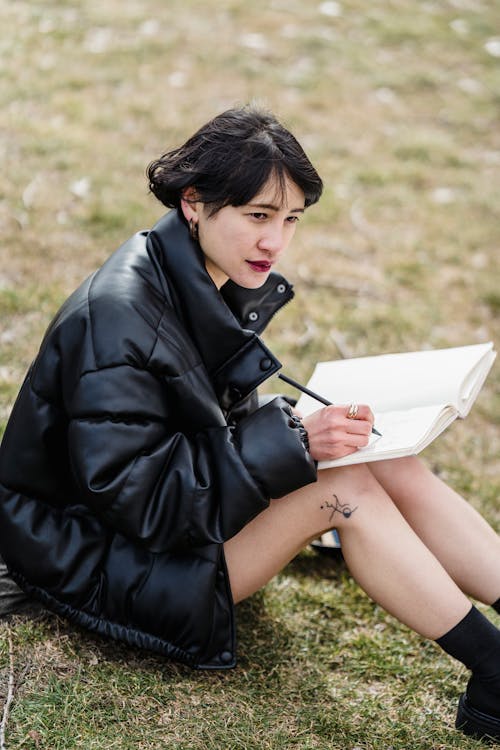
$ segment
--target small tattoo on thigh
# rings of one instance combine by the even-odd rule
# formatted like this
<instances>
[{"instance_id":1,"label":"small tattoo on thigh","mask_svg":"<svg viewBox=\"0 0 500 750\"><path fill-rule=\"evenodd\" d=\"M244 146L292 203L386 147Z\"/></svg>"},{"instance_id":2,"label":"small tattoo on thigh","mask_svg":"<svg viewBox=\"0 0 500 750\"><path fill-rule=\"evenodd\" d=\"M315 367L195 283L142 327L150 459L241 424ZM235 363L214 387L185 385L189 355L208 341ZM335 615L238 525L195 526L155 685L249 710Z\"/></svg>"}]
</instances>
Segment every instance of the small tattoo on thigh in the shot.
<instances>
[{"instance_id":1,"label":"small tattoo on thigh","mask_svg":"<svg viewBox=\"0 0 500 750\"><path fill-rule=\"evenodd\" d=\"M331 522L335 514L338 513L342 514L344 518L348 519L354 513L358 506L352 508L346 503L341 503L337 495L333 493L333 498L335 499L335 503L333 504L327 501L326 501L319 507L322 509L326 509L330 510L329 522Z\"/></svg>"}]
</instances>

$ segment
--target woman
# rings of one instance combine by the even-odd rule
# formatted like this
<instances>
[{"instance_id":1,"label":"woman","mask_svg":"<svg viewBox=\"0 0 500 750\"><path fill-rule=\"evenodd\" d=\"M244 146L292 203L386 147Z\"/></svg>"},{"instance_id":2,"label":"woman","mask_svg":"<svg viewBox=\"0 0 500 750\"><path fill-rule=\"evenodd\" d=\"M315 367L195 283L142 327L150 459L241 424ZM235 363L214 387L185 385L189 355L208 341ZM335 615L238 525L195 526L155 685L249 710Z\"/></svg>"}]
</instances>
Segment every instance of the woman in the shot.
<instances>
[{"instance_id":1,"label":"woman","mask_svg":"<svg viewBox=\"0 0 500 750\"><path fill-rule=\"evenodd\" d=\"M272 270L291 240L304 210L319 199L323 183L294 137L269 114L250 108L226 111L201 128L183 145L149 166L150 189L170 211L151 230L133 236L69 298L51 324L14 407L0 451L0 549L12 577L26 594L67 618L99 633L159 652L199 668L221 668L235 665L234 605L260 588L308 543L329 529L337 528L348 567L368 594L396 617L467 665L473 673L460 703L457 724L470 734L500 736L500 631L471 605L466 594L500 609L500 544L498 536L464 500L442 483L414 457L316 472L316 461L344 456L367 444L374 419L368 405L359 405L355 418L348 418L348 407L327 407L301 421L282 397L259 406L255 389L281 366L258 336L273 314L294 296L289 283Z\"/></svg>"}]
</instances>

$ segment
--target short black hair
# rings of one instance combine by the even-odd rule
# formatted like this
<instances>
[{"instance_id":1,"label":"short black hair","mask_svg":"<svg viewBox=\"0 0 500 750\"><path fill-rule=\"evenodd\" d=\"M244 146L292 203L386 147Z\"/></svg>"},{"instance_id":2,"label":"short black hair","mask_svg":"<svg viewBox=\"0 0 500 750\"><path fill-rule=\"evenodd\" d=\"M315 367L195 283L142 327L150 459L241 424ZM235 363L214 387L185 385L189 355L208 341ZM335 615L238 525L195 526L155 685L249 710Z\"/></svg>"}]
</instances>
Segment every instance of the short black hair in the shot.
<instances>
[{"instance_id":1,"label":"short black hair","mask_svg":"<svg viewBox=\"0 0 500 750\"><path fill-rule=\"evenodd\" d=\"M272 113L252 105L230 109L220 114L204 125L181 146L166 153L149 165L147 173L151 192L168 208L176 208L182 217L180 205L183 190L189 187L195 187L197 199L210 206L210 216L227 205L238 206L247 204L265 185L270 178L276 178L279 193L284 196L286 178L291 179L304 193L306 207L318 201L321 195L323 186L321 179L297 140L276 118Z\"/></svg>"}]
</instances>

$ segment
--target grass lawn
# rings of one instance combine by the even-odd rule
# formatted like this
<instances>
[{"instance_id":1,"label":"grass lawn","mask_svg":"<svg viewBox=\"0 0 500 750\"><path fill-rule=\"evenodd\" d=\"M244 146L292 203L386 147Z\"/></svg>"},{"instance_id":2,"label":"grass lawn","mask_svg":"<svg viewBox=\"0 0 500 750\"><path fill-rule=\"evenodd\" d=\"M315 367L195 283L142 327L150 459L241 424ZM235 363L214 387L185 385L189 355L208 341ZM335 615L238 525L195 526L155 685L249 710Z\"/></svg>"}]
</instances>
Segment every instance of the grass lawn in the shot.
<instances>
[{"instance_id":1,"label":"grass lawn","mask_svg":"<svg viewBox=\"0 0 500 750\"><path fill-rule=\"evenodd\" d=\"M500 5L494 0L345 0L341 2L194 0L87 0L0 0L0 159L0 434L4 427L18 389L49 320L68 293L130 234L154 223L163 209L148 193L144 171L149 162L224 108L254 99L270 107L299 137L326 183L324 198L301 220L296 240L279 268L295 285L297 297L272 323L265 339L291 375L307 380L316 360L490 341L499 346ZM288 750L471 750L482 746L453 730L457 699L465 684L466 671L383 612L360 591L342 563L306 550L257 596L239 606L239 667L228 673L197 673L76 630L54 616L20 617L0 625L0 694L6 695L13 657L14 699L6 726L6 748L29 750L160 750ZM428 463L500 529L500 368L496 364L468 420L455 424L424 453Z\"/></svg>"}]
</instances>

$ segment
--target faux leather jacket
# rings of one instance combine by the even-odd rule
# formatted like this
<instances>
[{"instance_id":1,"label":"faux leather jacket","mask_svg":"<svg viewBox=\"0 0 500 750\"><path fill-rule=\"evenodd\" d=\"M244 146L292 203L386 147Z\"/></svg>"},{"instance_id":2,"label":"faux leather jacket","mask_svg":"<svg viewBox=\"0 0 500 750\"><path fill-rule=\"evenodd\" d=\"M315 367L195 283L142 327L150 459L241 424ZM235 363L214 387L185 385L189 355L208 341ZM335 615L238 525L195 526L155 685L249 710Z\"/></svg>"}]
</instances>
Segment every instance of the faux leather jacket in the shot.
<instances>
[{"instance_id":1,"label":"faux leather jacket","mask_svg":"<svg viewBox=\"0 0 500 750\"><path fill-rule=\"evenodd\" d=\"M61 615L98 633L158 652L195 667L223 668L235 665L234 612L222 545L268 505L270 497L279 497L316 479L316 469L285 400L278 398L258 409L255 388L279 369L280 364L257 336L273 314L294 295L288 282L273 272L261 289L247 290L228 282L220 293L206 272L200 247L190 239L186 226L175 211L167 213L151 231L134 235L66 301L50 326L18 396L0 448L0 551L13 578L28 594Z\"/></svg>"}]
</instances>

